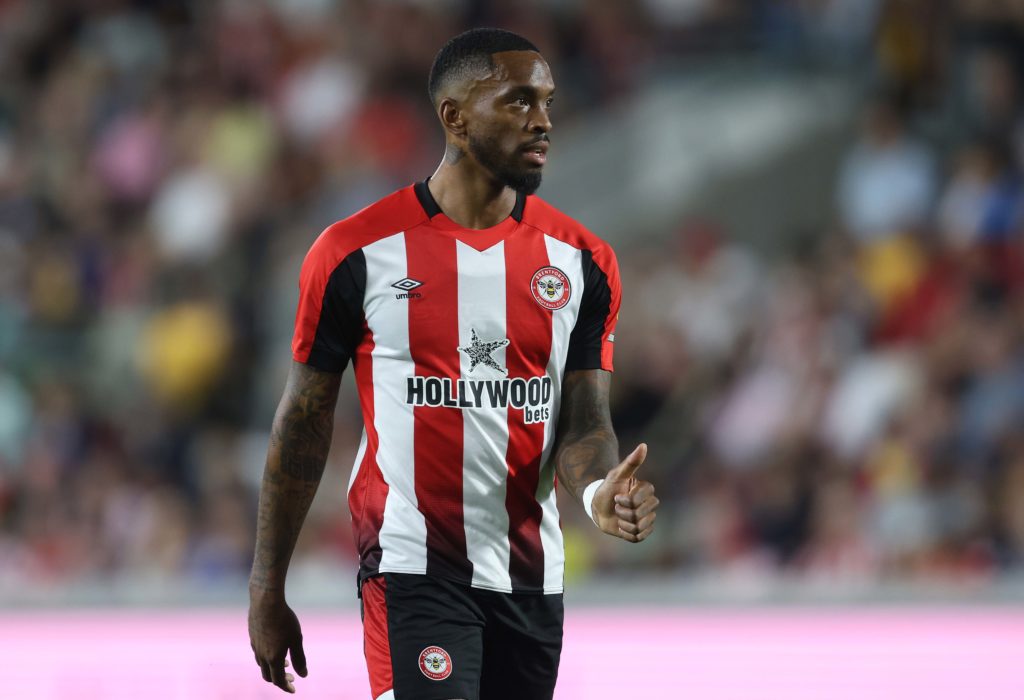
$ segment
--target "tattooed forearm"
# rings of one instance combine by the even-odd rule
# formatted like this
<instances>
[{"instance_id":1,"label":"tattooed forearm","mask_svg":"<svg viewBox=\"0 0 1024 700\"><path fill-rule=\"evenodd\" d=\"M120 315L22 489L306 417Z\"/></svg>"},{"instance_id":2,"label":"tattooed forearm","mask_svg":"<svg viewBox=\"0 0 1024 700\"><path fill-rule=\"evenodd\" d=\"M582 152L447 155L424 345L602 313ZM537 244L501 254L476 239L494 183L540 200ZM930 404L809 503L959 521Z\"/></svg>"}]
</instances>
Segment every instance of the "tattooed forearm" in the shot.
<instances>
[{"instance_id":1,"label":"tattooed forearm","mask_svg":"<svg viewBox=\"0 0 1024 700\"><path fill-rule=\"evenodd\" d=\"M319 371L299 363L294 363L273 424L265 469L260 493L255 554L249 588L270 592L283 592L285 575L299 532L322 477L331 441L334 410L340 384L341 374Z\"/></svg>"},{"instance_id":2,"label":"tattooed forearm","mask_svg":"<svg viewBox=\"0 0 1024 700\"><path fill-rule=\"evenodd\" d=\"M618 462L618 443L612 427L608 399L611 374L602 370L586 370L567 373L563 385L562 403L554 452L555 466L559 481L577 500L581 500L584 489L592 482L605 476Z\"/></svg>"}]
</instances>

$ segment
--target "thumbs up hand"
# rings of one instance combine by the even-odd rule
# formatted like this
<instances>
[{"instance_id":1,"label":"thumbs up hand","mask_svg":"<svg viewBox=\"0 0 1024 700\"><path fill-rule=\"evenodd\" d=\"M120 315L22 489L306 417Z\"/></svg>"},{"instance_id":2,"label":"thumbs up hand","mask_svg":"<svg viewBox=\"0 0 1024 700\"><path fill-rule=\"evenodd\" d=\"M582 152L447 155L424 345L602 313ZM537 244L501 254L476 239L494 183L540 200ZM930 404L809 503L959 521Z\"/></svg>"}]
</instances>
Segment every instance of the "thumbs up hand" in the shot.
<instances>
[{"instance_id":1,"label":"thumbs up hand","mask_svg":"<svg viewBox=\"0 0 1024 700\"><path fill-rule=\"evenodd\" d=\"M609 472L595 493L592 504L592 511L595 522L603 531L631 542L640 542L647 538L652 531L659 499L654 495L655 488L650 482L639 480L634 476L647 455L647 445L642 443L618 465Z\"/></svg>"}]
</instances>

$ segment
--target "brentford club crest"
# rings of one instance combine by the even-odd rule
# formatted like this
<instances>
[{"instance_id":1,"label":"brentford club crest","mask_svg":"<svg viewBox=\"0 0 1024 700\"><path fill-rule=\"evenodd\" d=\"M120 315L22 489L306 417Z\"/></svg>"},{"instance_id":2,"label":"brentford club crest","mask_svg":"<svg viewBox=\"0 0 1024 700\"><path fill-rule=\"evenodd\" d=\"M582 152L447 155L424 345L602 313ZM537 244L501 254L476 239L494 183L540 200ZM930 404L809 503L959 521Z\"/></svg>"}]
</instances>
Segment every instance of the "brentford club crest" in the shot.
<instances>
[{"instance_id":1,"label":"brentford club crest","mask_svg":"<svg viewBox=\"0 0 1024 700\"><path fill-rule=\"evenodd\" d=\"M429 646L421 652L419 659L419 666L422 673L427 677L432 680L438 681L443 680L450 676L452 671L452 663L450 655L442 648L435 646Z\"/></svg>"},{"instance_id":2,"label":"brentford club crest","mask_svg":"<svg viewBox=\"0 0 1024 700\"><path fill-rule=\"evenodd\" d=\"M571 294L571 287L567 277L559 268L548 266L539 269L534 273L531 283L531 287L534 298L542 307L551 310L561 309L569 302Z\"/></svg>"}]
</instances>

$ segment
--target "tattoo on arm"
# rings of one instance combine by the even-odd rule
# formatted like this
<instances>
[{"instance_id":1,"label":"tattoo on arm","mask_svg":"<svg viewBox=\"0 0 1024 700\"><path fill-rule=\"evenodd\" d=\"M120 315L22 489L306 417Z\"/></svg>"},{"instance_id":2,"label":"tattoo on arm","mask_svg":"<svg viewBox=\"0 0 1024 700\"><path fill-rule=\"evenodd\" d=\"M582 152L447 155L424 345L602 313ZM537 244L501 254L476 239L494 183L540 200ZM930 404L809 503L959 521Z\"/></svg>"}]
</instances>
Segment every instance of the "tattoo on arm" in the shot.
<instances>
[{"instance_id":1,"label":"tattoo on arm","mask_svg":"<svg viewBox=\"0 0 1024 700\"><path fill-rule=\"evenodd\" d=\"M334 412L342 374L326 372L295 362L292 366L286 388L273 423L259 501L255 555L249 587L266 591L283 592L285 575L298 535L323 474L331 442Z\"/></svg>"},{"instance_id":2,"label":"tattoo on arm","mask_svg":"<svg viewBox=\"0 0 1024 700\"><path fill-rule=\"evenodd\" d=\"M618 464L618 442L611 424L609 404L610 373L603 370L578 370L567 373L563 382L562 401L555 444L553 449L556 472L561 483L581 502L584 489L592 482L605 477L609 470Z\"/></svg>"}]
</instances>

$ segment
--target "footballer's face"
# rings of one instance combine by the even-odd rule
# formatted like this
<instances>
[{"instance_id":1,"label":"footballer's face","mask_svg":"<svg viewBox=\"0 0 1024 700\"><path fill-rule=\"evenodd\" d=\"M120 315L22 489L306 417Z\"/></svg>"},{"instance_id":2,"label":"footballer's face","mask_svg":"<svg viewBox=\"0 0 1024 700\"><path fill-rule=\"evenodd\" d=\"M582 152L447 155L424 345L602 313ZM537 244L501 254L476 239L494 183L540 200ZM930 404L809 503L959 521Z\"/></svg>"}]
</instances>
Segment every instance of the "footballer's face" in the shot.
<instances>
[{"instance_id":1,"label":"footballer's face","mask_svg":"<svg viewBox=\"0 0 1024 700\"><path fill-rule=\"evenodd\" d=\"M500 183L524 194L531 194L539 187L549 145L548 133L551 129L550 114L555 89L549 67L540 54L532 51L510 51L493 54L494 69L489 76L476 82L471 91L467 106L466 146L471 156Z\"/></svg>"}]
</instances>

